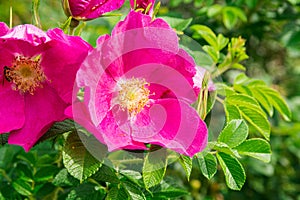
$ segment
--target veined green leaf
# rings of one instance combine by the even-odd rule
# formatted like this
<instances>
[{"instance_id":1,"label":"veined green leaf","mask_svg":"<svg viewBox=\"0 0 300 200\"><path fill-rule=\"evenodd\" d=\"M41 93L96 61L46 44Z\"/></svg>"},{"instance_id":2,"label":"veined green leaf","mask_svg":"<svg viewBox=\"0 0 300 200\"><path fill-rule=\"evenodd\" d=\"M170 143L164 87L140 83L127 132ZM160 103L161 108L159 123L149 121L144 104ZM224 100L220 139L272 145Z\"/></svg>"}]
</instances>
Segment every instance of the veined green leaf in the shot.
<instances>
[{"instance_id":1,"label":"veined green leaf","mask_svg":"<svg viewBox=\"0 0 300 200\"><path fill-rule=\"evenodd\" d=\"M192 18L184 19L171 17L165 16L161 16L163 17L159 17L161 18L168 22L169 25L173 28L178 31L184 31L191 23L193 19Z\"/></svg>"},{"instance_id":2,"label":"veined green leaf","mask_svg":"<svg viewBox=\"0 0 300 200\"><path fill-rule=\"evenodd\" d=\"M254 87L250 87L250 89L253 95L259 102L267 112L269 116L272 116L274 111L272 106L266 95L266 94Z\"/></svg>"},{"instance_id":3,"label":"veined green leaf","mask_svg":"<svg viewBox=\"0 0 300 200\"><path fill-rule=\"evenodd\" d=\"M117 185L114 185L108 192L108 194L106 198L104 199L107 200L114 200L121 199L119 200L123 199L126 200L130 200L130 198L127 193L125 189L123 188L125 187L121 187Z\"/></svg>"},{"instance_id":4,"label":"veined green leaf","mask_svg":"<svg viewBox=\"0 0 300 200\"><path fill-rule=\"evenodd\" d=\"M258 87L257 89L262 91L266 96L270 102L280 113L286 121L290 121L291 117L291 112L289 108L284 100L277 91L271 88L265 87Z\"/></svg>"},{"instance_id":5,"label":"veined green leaf","mask_svg":"<svg viewBox=\"0 0 300 200\"><path fill-rule=\"evenodd\" d=\"M161 150L150 152L146 155L144 162L143 169L143 180L146 188L148 189L158 184L162 181L166 171L167 163L167 158L165 149L161 149Z\"/></svg>"},{"instance_id":6,"label":"veined green leaf","mask_svg":"<svg viewBox=\"0 0 300 200\"><path fill-rule=\"evenodd\" d=\"M236 105L237 107L242 106L246 106L257 107L257 109L260 109L260 107L257 101L252 97L248 95L244 94L233 94L235 95L231 95L226 98L226 102L230 103L228 104Z\"/></svg>"},{"instance_id":7,"label":"veined green leaf","mask_svg":"<svg viewBox=\"0 0 300 200\"><path fill-rule=\"evenodd\" d=\"M233 120L236 119L242 119L242 117L239 110L237 106L225 103L224 106L226 117L226 118L228 122Z\"/></svg>"},{"instance_id":8,"label":"veined green leaf","mask_svg":"<svg viewBox=\"0 0 300 200\"><path fill-rule=\"evenodd\" d=\"M63 162L69 173L73 176L81 181L82 181L94 174L99 168L102 164L102 163L91 155L87 150L80 139L80 138L77 133L73 132L68 135L68 136L65 144L63 150Z\"/></svg>"},{"instance_id":9,"label":"veined green leaf","mask_svg":"<svg viewBox=\"0 0 300 200\"><path fill-rule=\"evenodd\" d=\"M92 176L92 178L98 181L108 182L117 184L118 183L120 182L119 178L117 176L113 170L114 169L112 169L108 166L104 164L103 164L99 170Z\"/></svg>"},{"instance_id":10,"label":"veined green leaf","mask_svg":"<svg viewBox=\"0 0 300 200\"><path fill-rule=\"evenodd\" d=\"M217 51L211 46L205 45L204 47L203 45L203 50L207 53L208 53L211 58L212 58L214 62L218 62L220 55L219 56L219 51Z\"/></svg>"},{"instance_id":11,"label":"veined green leaf","mask_svg":"<svg viewBox=\"0 0 300 200\"><path fill-rule=\"evenodd\" d=\"M218 50L218 45L217 38L215 34L209 27L202 25L194 25L190 27L191 29L192 30L199 34L204 40L216 50Z\"/></svg>"},{"instance_id":12,"label":"veined green leaf","mask_svg":"<svg viewBox=\"0 0 300 200\"><path fill-rule=\"evenodd\" d=\"M268 140L269 140L270 136L270 125L263 111L262 111L256 107L246 106L239 106L239 109L243 118L247 121L257 130Z\"/></svg>"},{"instance_id":13,"label":"veined green leaf","mask_svg":"<svg viewBox=\"0 0 300 200\"><path fill-rule=\"evenodd\" d=\"M138 187L135 183L128 181L122 181L122 186L123 186L125 190L128 194L131 200L146 200L146 198L144 194L141 190L139 186Z\"/></svg>"},{"instance_id":14,"label":"veined green leaf","mask_svg":"<svg viewBox=\"0 0 300 200\"><path fill-rule=\"evenodd\" d=\"M209 153L205 155L201 154L203 153L198 153L197 155L196 153L196 158L199 165L200 169L202 173L207 179L211 179L215 174L217 170L217 161L215 156Z\"/></svg>"},{"instance_id":15,"label":"veined green leaf","mask_svg":"<svg viewBox=\"0 0 300 200\"><path fill-rule=\"evenodd\" d=\"M246 176L244 169L240 162L234 157L230 155L220 152L218 152L217 155L218 160L224 173L227 186L231 189L236 190L241 190L241 189L245 182Z\"/></svg>"},{"instance_id":16,"label":"veined green leaf","mask_svg":"<svg viewBox=\"0 0 300 200\"><path fill-rule=\"evenodd\" d=\"M192 169L192 159L190 157L182 155L180 155L179 160L179 162L183 168L186 174L188 180L189 180Z\"/></svg>"},{"instance_id":17,"label":"veined green leaf","mask_svg":"<svg viewBox=\"0 0 300 200\"><path fill-rule=\"evenodd\" d=\"M248 127L244 120L233 120L229 122L219 135L218 140L220 142L226 143L228 146L232 148L237 146L241 144L241 143L245 141L248 135Z\"/></svg>"},{"instance_id":18,"label":"veined green leaf","mask_svg":"<svg viewBox=\"0 0 300 200\"><path fill-rule=\"evenodd\" d=\"M266 141L262 139L258 138L254 138L256 139L251 139L247 140L235 148L241 155L247 155L263 161L265 162L269 162L271 158L271 149L270 144Z\"/></svg>"}]
</instances>

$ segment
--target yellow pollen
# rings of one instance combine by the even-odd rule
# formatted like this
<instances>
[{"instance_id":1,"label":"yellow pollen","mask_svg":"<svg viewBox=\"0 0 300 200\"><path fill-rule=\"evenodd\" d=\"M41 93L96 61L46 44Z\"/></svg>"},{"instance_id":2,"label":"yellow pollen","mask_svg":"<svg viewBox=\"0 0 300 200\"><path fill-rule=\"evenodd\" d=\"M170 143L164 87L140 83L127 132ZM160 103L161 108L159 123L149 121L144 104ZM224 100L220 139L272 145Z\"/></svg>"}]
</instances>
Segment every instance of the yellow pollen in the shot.
<instances>
[{"instance_id":1,"label":"yellow pollen","mask_svg":"<svg viewBox=\"0 0 300 200\"><path fill-rule=\"evenodd\" d=\"M119 81L118 84L119 87L117 99L118 104L124 109L127 109L131 116L136 115L140 112L141 112L144 107L148 104L150 91L146 86L149 86L149 82L148 84L144 79L132 78L131 79L123 80Z\"/></svg>"},{"instance_id":2,"label":"yellow pollen","mask_svg":"<svg viewBox=\"0 0 300 200\"><path fill-rule=\"evenodd\" d=\"M40 59L32 58L30 58L19 56L17 57L16 57L11 67L6 67L4 73L5 76L8 81L12 83L12 87L14 90L18 90L22 93L24 94L28 92L32 95L33 95L35 90L38 88L43 88L42 83L47 80L47 79L42 70L40 64Z\"/></svg>"}]
</instances>

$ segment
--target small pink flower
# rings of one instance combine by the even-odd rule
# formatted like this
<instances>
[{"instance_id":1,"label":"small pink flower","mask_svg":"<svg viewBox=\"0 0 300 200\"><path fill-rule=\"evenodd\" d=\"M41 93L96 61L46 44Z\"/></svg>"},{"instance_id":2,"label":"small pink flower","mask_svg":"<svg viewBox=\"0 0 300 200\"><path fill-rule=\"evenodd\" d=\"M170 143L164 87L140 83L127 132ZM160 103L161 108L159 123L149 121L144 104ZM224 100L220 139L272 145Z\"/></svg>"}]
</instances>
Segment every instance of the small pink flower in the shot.
<instances>
[{"instance_id":1,"label":"small pink flower","mask_svg":"<svg viewBox=\"0 0 300 200\"><path fill-rule=\"evenodd\" d=\"M79 20L89 20L94 19L99 17L105 13L113 11L118 9L123 5L125 0L62 0L63 7L65 12L68 16L72 16L74 19Z\"/></svg>"},{"instance_id":2,"label":"small pink flower","mask_svg":"<svg viewBox=\"0 0 300 200\"><path fill-rule=\"evenodd\" d=\"M130 0L130 4L132 9L139 10L141 10L144 14L148 14L152 12L155 2L155 0ZM136 6L135 4L136 2Z\"/></svg>"},{"instance_id":3,"label":"small pink flower","mask_svg":"<svg viewBox=\"0 0 300 200\"><path fill-rule=\"evenodd\" d=\"M52 125L55 122L65 120L64 109L72 103L72 92L77 70L91 48L92 47L78 37L65 35L60 29L56 29L50 30L46 33L32 25L22 25L9 29L2 23L0 23L0 62L0 129L0 133L10 132L8 143L22 146L27 152Z\"/></svg>"},{"instance_id":4,"label":"small pink flower","mask_svg":"<svg viewBox=\"0 0 300 200\"><path fill-rule=\"evenodd\" d=\"M77 73L77 85L84 88L85 93L84 102L77 102L73 104L73 110L68 109L67 113L74 116L75 120L90 131L103 143L107 145L109 151L121 149L147 149L145 144L149 143L165 147L186 155L191 156L204 149L207 143L207 126L200 118L196 111L189 105L197 100L197 92L199 88L195 86L193 79L196 73L196 67L194 61L183 49L179 48L177 35L166 22L161 19L152 20L150 16L137 12L131 11L124 21L119 22L112 32L112 36L106 35L99 38L97 42L97 48L90 53Z\"/></svg>"}]
</instances>

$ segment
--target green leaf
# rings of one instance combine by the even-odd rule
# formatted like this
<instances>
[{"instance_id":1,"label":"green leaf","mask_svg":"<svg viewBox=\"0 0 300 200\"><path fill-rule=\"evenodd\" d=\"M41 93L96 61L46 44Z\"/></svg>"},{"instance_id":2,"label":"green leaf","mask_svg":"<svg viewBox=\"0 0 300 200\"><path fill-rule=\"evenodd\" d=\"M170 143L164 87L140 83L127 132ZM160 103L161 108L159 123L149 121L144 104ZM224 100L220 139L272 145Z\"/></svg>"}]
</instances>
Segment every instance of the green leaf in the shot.
<instances>
[{"instance_id":1,"label":"green leaf","mask_svg":"<svg viewBox=\"0 0 300 200\"><path fill-rule=\"evenodd\" d=\"M1 192L0 193L0 200L5 200L5 199Z\"/></svg>"},{"instance_id":2,"label":"green leaf","mask_svg":"<svg viewBox=\"0 0 300 200\"><path fill-rule=\"evenodd\" d=\"M161 17L159 17L165 20L172 28L178 31L184 31L191 23L193 19L193 18L184 19L171 17L165 16Z\"/></svg>"},{"instance_id":3,"label":"green leaf","mask_svg":"<svg viewBox=\"0 0 300 200\"><path fill-rule=\"evenodd\" d=\"M79 181L68 173L67 169L62 169L55 177L53 181L52 180L53 185L62 187L69 186L77 186L79 183Z\"/></svg>"},{"instance_id":4,"label":"green leaf","mask_svg":"<svg viewBox=\"0 0 300 200\"><path fill-rule=\"evenodd\" d=\"M218 44L218 50L220 51L224 48L226 47L229 42L229 39L225 37L221 34L218 34L217 40Z\"/></svg>"},{"instance_id":5,"label":"green leaf","mask_svg":"<svg viewBox=\"0 0 300 200\"><path fill-rule=\"evenodd\" d=\"M119 178L117 176L113 170L113 169L108 166L104 164L101 167L101 168L91 177L97 181L107 182L114 183L116 184L120 182Z\"/></svg>"},{"instance_id":6,"label":"green leaf","mask_svg":"<svg viewBox=\"0 0 300 200\"><path fill-rule=\"evenodd\" d=\"M51 180L58 171L58 168L54 166L45 166L47 167L43 167L38 170L34 176L34 180L37 182L47 181Z\"/></svg>"},{"instance_id":7,"label":"green leaf","mask_svg":"<svg viewBox=\"0 0 300 200\"><path fill-rule=\"evenodd\" d=\"M167 165L167 161L166 150L164 149L159 149L161 150L150 152L148 153L145 158L143 167L142 172L143 170L143 180L146 188L148 189L158 184L162 181L165 174Z\"/></svg>"},{"instance_id":8,"label":"green leaf","mask_svg":"<svg viewBox=\"0 0 300 200\"><path fill-rule=\"evenodd\" d=\"M203 45L203 50L207 53L208 53L211 58L212 58L214 62L218 62L219 58L219 52L215 50L216 49L211 46L205 45L204 47Z\"/></svg>"},{"instance_id":9,"label":"green leaf","mask_svg":"<svg viewBox=\"0 0 300 200\"><path fill-rule=\"evenodd\" d=\"M216 50L218 49L218 45L217 38L215 34L209 27L202 25L194 25L189 28L194 31L198 34L210 45Z\"/></svg>"},{"instance_id":10,"label":"green leaf","mask_svg":"<svg viewBox=\"0 0 300 200\"><path fill-rule=\"evenodd\" d=\"M241 144L241 143L245 141L248 135L248 127L244 120L233 120L229 122L219 135L218 140L220 142L226 143L228 146L232 148L237 146Z\"/></svg>"},{"instance_id":11,"label":"green leaf","mask_svg":"<svg viewBox=\"0 0 300 200\"><path fill-rule=\"evenodd\" d=\"M231 121L235 119L240 119L242 118L239 110L237 106L225 103L224 106L226 117L227 121Z\"/></svg>"},{"instance_id":12,"label":"green leaf","mask_svg":"<svg viewBox=\"0 0 300 200\"><path fill-rule=\"evenodd\" d=\"M254 138L256 139L251 139L247 140L235 148L241 155L245 155L250 156L263 161L265 162L269 162L271 158L271 149L270 144L266 141L262 139L258 138Z\"/></svg>"},{"instance_id":13,"label":"green leaf","mask_svg":"<svg viewBox=\"0 0 300 200\"><path fill-rule=\"evenodd\" d=\"M225 104L230 104L232 109L232 106L236 106L238 109L242 117L249 123L257 130L268 140L269 140L270 134L270 125L265 114L262 109L254 98L244 94L237 94L229 96L225 99ZM225 106L228 107L228 105Z\"/></svg>"},{"instance_id":14,"label":"green leaf","mask_svg":"<svg viewBox=\"0 0 300 200\"><path fill-rule=\"evenodd\" d=\"M256 87L250 87L250 89L253 95L259 102L267 112L269 116L272 116L274 111L272 106L265 93L264 93L260 90L254 88Z\"/></svg>"},{"instance_id":15,"label":"green leaf","mask_svg":"<svg viewBox=\"0 0 300 200\"><path fill-rule=\"evenodd\" d=\"M189 194L186 190L185 188L181 188L177 183L176 185L176 180L169 177L167 177L166 180L163 180L160 185L158 185L152 188L150 192L152 192L147 194L146 195L147 199L158 199L163 200L172 199L176 199Z\"/></svg>"},{"instance_id":16,"label":"green leaf","mask_svg":"<svg viewBox=\"0 0 300 200\"><path fill-rule=\"evenodd\" d=\"M8 139L9 133L3 133L1 134L0 135L0 145L3 145L8 143Z\"/></svg>"},{"instance_id":17,"label":"green leaf","mask_svg":"<svg viewBox=\"0 0 300 200\"><path fill-rule=\"evenodd\" d=\"M270 125L264 113L256 108L255 107L251 107L241 106L239 108L242 115L245 120L247 121L257 130L265 137L265 139L269 140L270 136Z\"/></svg>"},{"instance_id":18,"label":"green leaf","mask_svg":"<svg viewBox=\"0 0 300 200\"><path fill-rule=\"evenodd\" d=\"M290 121L291 117L291 112L289 108L284 100L276 90L266 87L258 87L257 89L262 91L266 96L272 105L276 108L286 121Z\"/></svg>"},{"instance_id":19,"label":"green leaf","mask_svg":"<svg viewBox=\"0 0 300 200\"><path fill-rule=\"evenodd\" d=\"M215 174L217 170L217 162L216 157L209 153L208 152L205 156L201 153L197 153L199 154L196 154L196 158L198 163L200 167L200 169L202 173L207 179L211 179Z\"/></svg>"},{"instance_id":20,"label":"green leaf","mask_svg":"<svg viewBox=\"0 0 300 200\"><path fill-rule=\"evenodd\" d=\"M138 187L135 183L128 181L122 181L122 184L124 188L128 194L130 198L130 199L135 200L146 200L146 198L144 194L141 190L139 186Z\"/></svg>"},{"instance_id":21,"label":"green leaf","mask_svg":"<svg viewBox=\"0 0 300 200\"><path fill-rule=\"evenodd\" d=\"M207 15L210 19L211 18L219 14L222 10L223 6L222 6L218 4L213 4L215 5L210 6L207 11Z\"/></svg>"},{"instance_id":22,"label":"green leaf","mask_svg":"<svg viewBox=\"0 0 300 200\"><path fill-rule=\"evenodd\" d=\"M80 139L80 137L75 132L71 132L68 136L65 144L63 148L63 162L69 173L76 178L81 181L82 181L94 174L99 168L100 167L102 163L91 155L87 150ZM83 133L78 133L81 134Z\"/></svg>"},{"instance_id":23,"label":"green leaf","mask_svg":"<svg viewBox=\"0 0 300 200\"><path fill-rule=\"evenodd\" d=\"M190 157L182 155L180 155L179 160L179 162L183 168L186 174L188 180L188 182L191 174L192 168L192 159Z\"/></svg>"},{"instance_id":24,"label":"green leaf","mask_svg":"<svg viewBox=\"0 0 300 200\"><path fill-rule=\"evenodd\" d=\"M245 182L246 176L244 169L240 162L234 157L230 155L220 152L218 152L217 155L218 160L224 173L227 186L231 189L234 190L241 190L241 189Z\"/></svg>"},{"instance_id":25,"label":"green leaf","mask_svg":"<svg viewBox=\"0 0 300 200\"><path fill-rule=\"evenodd\" d=\"M227 102L232 105L236 105L237 107L241 106L245 106L258 107L256 108L260 109L260 107L257 101L252 97L248 95L242 94L236 94L229 96L226 98L226 102Z\"/></svg>"},{"instance_id":26,"label":"green leaf","mask_svg":"<svg viewBox=\"0 0 300 200\"><path fill-rule=\"evenodd\" d=\"M224 26L228 29L232 29L236 24L238 19L237 15L230 9L226 8L225 10L224 8L222 12L223 16L223 22Z\"/></svg>"},{"instance_id":27,"label":"green leaf","mask_svg":"<svg viewBox=\"0 0 300 200\"><path fill-rule=\"evenodd\" d=\"M20 194L25 196L29 196L33 194L32 193L31 187L29 183L19 179L15 181L12 184L13 188Z\"/></svg>"},{"instance_id":28,"label":"green leaf","mask_svg":"<svg viewBox=\"0 0 300 200\"><path fill-rule=\"evenodd\" d=\"M125 200L130 199L130 198L127 193L126 190L122 187L118 185L114 185L108 192L108 194L106 198L106 200Z\"/></svg>"},{"instance_id":29,"label":"green leaf","mask_svg":"<svg viewBox=\"0 0 300 200\"><path fill-rule=\"evenodd\" d=\"M91 200L104 199L106 193L104 189L97 186L93 184L89 183L83 183L85 184L81 184L75 188L72 188L67 197L66 200Z\"/></svg>"}]
</instances>

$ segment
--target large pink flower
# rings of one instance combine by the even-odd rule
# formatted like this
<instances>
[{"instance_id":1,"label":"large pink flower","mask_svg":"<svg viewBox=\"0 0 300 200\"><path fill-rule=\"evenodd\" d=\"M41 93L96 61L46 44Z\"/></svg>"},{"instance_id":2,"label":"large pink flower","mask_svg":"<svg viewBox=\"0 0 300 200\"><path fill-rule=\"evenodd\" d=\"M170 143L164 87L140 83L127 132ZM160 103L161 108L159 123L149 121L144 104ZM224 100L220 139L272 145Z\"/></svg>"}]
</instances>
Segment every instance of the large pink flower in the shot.
<instances>
[{"instance_id":1,"label":"large pink flower","mask_svg":"<svg viewBox=\"0 0 300 200\"><path fill-rule=\"evenodd\" d=\"M108 146L109 151L121 149L146 149L145 144L154 144L169 148L183 154L191 156L200 151L207 145L207 130L206 125L199 117L197 113L190 105L196 100L199 89L194 84L193 78L196 73L196 67L194 61L183 49L179 48L177 35L164 20L158 19L152 21L151 17L138 12L131 11L124 21L119 22L113 31L111 36L106 35L99 38L97 48L90 53L77 73L77 82L79 87L83 87L85 92L84 102L78 102L73 105L73 113L75 120L92 132L99 140Z\"/></svg>"},{"instance_id":2,"label":"large pink flower","mask_svg":"<svg viewBox=\"0 0 300 200\"><path fill-rule=\"evenodd\" d=\"M74 19L79 20L89 20L94 19L99 17L105 13L115 10L119 9L124 3L125 0L62 0L63 7L65 12L68 16L72 16Z\"/></svg>"},{"instance_id":3,"label":"large pink flower","mask_svg":"<svg viewBox=\"0 0 300 200\"><path fill-rule=\"evenodd\" d=\"M32 25L22 25L9 29L4 23L0 23L0 81L0 133L10 132L8 143L22 146L27 151L32 147L54 122L64 120L66 117L64 113L65 108L72 103L72 92L77 70L91 48L88 44L78 37L70 36L65 35L60 29L56 29L50 30L46 33Z\"/></svg>"}]
</instances>

